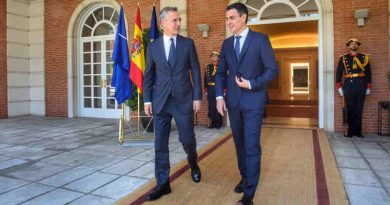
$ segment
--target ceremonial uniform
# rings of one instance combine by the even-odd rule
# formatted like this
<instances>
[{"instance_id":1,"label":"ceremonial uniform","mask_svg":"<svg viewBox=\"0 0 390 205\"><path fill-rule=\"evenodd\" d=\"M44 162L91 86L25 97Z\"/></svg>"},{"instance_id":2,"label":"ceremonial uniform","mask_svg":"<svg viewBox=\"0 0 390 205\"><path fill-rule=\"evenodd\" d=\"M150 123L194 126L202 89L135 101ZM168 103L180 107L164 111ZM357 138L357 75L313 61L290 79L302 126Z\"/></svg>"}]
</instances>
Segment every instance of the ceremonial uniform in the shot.
<instances>
[{"instance_id":1,"label":"ceremonial uniform","mask_svg":"<svg viewBox=\"0 0 390 205\"><path fill-rule=\"evenodd\" d=\"M362 132L362 115L364 104L365 96L370 93L371 87L371 69L369 61L369 55L362 53L350 53L341 55L338 63L336 74L336 89L342 88L341 94L343 94L345 99L345 103L347 110L348 132L347 137L357 136L359 137L363 137ZM349 43L353 41L357 42L360 46L360 42L357 40L351 39L347 44L349 47Z\"/></svg>"},{"instance_id":2,"label":"ceremonial uniform","mask_svg":"<svg viewBox=\"0 0 390 205\"><path fill-rule=\"evenodd\" d=\"M218 112L216 107L216 103L215 82L215 75L217 71L217 65L213 65L212 63L208 65L207 65L205 69L204 86L205 92L207 93L208 105L208 116L210 120L210 123L209 128L217 128L219 129L222 125L222 117Z\"/></svg>"}]
</instances>

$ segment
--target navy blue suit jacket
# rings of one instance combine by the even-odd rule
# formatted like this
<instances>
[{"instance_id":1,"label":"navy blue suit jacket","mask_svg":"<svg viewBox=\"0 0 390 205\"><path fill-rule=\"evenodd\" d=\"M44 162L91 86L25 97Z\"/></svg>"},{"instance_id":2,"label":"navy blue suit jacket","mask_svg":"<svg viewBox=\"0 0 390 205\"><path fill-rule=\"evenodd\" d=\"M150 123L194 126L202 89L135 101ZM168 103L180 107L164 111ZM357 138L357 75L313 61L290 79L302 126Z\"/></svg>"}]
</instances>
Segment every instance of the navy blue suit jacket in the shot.
<instances>
[{"instance_id":1,"label":"navy blue suit jacket","mask_svg":"<svg viewBox=\"0 0 390 205\"><path fill-rule=\"evenodd\" d=\"M223 43L220 54L218 70L216 76L216 96L223 96L223 85L227 85L226 102L228 110L236 108L239 104L243 109L263 109L267 100L267 84L278 75L278 66L271 44L267 35L249 30L248 34L245 40L237 62L234 49L234 36L227 38ZM251 90L239 88L235 81L235 76L241 76L250 81L251 86Z\"/></svg>"},{"instance_id":2,"label":"navy blue suit jacket","mask_svg":"<svg viewBox=\"0 0 390 205\"><path fill-rule=\"evenodd\" d=\"M184 113L188 113L193 112L193 100L202 100L201 80L200 67L196 49L193 40L179 35L177 35L175 57L175 62L172 67L167 63L164 45L163 36L150 43L147 48L146 67L144 74L144 82L143 86L144 94L144 102L152 102L153 113L160 113L163 108L168 97L171 94L176 102L179 106L179 110Z\"/></svg>"}]
</instances>

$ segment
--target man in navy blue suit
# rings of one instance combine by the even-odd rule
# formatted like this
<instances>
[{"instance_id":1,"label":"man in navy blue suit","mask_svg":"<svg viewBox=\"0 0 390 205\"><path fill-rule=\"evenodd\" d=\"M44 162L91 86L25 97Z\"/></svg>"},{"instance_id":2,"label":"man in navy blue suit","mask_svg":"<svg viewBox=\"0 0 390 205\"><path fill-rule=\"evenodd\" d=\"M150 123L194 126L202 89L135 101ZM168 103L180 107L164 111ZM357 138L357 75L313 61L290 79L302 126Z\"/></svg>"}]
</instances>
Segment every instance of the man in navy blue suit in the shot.
<instances>
[{"instance_id":1,"label":"man in navy blue suit","mask_svg":"<svg viewBox=\"0 0 390 205\"><path fill-rule=\"evenodd\" d=\"M244 193L242 199L237 203L245 205L253 204L253 200L260 177L260 169L262 152L260 142L260 136L264 110L267 99L267 84L278 75L278 67L270 41L267 35L251 31L246 25L248 17L248 9L243 3L233 3L226 8L226 16L227 24L230 30L234 35L224 41L221 49L219 63L219 68L216 75L216 85L217 107L219 113L223 116L225 111L229 111L229 117L236 149L239 170L241 175L241 180L233 190L237 193ZM227 86L226 103L223 97L224 91L223 86L225 81Z\"/></svg>"},{"instance_id":2,"label":"man in navy blue suit","mask_svg":"<svg viewBox=\"0 0 390 205\"><path fill-rule=\"evenodd\" d=\"M179 35L181 19L176 7L166 7L161 10L159 15L161 27L163 28L163 35L148 45L146 61L146 68L144 74L144 107L145 113L149 116L154 115L155 131L155 174L157 185L155 189L147 196L147 200L150 201L158 199L162 196L171 193L171 189L169 181L170 166L169 159L169 149L168 144L171 127L171 121L174 117L179 134L179 140L182 144L187 156L188 162L191 169L191 177L194 182L200 182L201 178L201 172L197 162L196 140L194 130L194 113L198 112L200 108L202 96L200 71L200 67L196 49L193 40Z\"/></svg>"}]
</instances>

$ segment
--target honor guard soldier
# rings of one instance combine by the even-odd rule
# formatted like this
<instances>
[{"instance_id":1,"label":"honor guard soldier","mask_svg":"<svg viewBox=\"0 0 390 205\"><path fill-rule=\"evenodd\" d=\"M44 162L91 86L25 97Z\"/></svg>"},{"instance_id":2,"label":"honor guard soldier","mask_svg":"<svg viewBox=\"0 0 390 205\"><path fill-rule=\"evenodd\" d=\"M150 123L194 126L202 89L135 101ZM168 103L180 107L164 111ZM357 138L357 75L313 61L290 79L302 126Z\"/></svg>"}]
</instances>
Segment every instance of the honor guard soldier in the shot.
<instances>
[{"instance_id":1,"label":"honor guard soldier","mask_svg":"<svg viewBox=\"0 0 390 205\"><path fill-rule=\"evenodd\" d=\"M344 97L347 112L348 130L346 137L350 137L355 136L363 138L362 131L362 116L364 104L365 97L371 93L371 69L369 59L369 55L367 54L357 52L358 48L361 44L359 40L355 38L351 38L345 45L350 49L350 53L345 54L340 57L337 68L336 75L336 87L340 95Z\"/></svg>"},{"instance_id":2,"label":"honor guard soldier","mask_svg":"<svg viewBox=\"0 0 390 205\"><path fill-rule=\"evenodd\" d=\"M210 54L211 59L211 63L207 65L206 66L205 71L204 84L205 94L207 95L208 103L208 116L210 120L209 127L210 128L217 128L217 129L221 128L222 124L222 117L218 112L216 106L215 82L215 75L217 71L219 57L219 53L214 51Z\"/></svg>"}]
</instances>

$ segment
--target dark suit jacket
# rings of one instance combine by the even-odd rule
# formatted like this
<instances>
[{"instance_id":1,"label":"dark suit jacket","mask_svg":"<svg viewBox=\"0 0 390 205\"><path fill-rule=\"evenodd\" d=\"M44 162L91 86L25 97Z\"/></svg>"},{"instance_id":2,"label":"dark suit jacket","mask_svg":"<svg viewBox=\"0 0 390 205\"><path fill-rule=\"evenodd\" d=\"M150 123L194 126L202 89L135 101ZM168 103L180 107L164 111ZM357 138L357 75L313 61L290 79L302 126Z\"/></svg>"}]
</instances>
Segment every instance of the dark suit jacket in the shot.
<instances>
[{"instance_id":1,"label":"dark suit jacket","mask_svg":"<svg viewBox=\"0 0 390 205\"><path fill-rule=\"evenodd\" d=\"M235 55L234 46L234 36L227 38L223 43L220 54L218 70L216 76L216 96L223 96L223 86L226 79L227 88L226 101L228 109L233 109L239 105L245 109L263 109L267 100L267 84L278 75L278 66L271 44L267 35L249 30L248 34L246 38L237 62ZM251 86L251 90L239 88L235 81L235 76L241 76L250 81Z\"/></svg>"},{"instance_id":2,"label":"dark suit jacket","mask_svg":"<svg viewBox=\"0 0 390 205\"><path fill-rule=\"evenodd\" d=\"M167 63L164 46L163 36L150 43L147 48L146 67L144 74L144 82L143 86L144 92L144 102L152 102L153 112L156 113L160 113L167 99L170 94L179 106L179 110L184 113L189 113L193 111L193 101L202 99L201 81L200 72L200 67L196 49L193 40L182 36L178 35L176 41L175 62L173 68Z\"/></svg>"}]
</instances>

